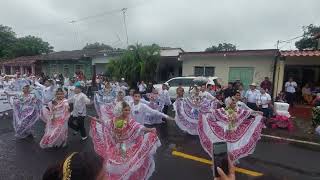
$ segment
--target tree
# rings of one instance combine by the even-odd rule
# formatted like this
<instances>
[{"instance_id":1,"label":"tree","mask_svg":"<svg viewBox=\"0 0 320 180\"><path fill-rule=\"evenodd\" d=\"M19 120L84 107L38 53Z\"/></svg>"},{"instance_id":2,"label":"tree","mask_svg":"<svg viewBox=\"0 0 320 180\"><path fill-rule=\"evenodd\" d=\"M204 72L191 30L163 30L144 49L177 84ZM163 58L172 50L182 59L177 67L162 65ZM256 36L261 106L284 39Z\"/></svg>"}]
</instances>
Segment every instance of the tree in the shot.
<instances>
[{"instance_id":1,"label":"tree","mask_svg":"<svg viewBox=\"0 0 320 180\"><path fill-rule=\"evenodd\" d=\"M230 43L219 43L219 45L217 46L213 45L213 46L206 49L205 52L211 52L226 51L233 51L237 50L236 47L237 46Z\"/></svg>"},{"instance_id":2,"label":"tree","mask_svg":"<svg viewBox=\"0 0 320 180\"><path fill-rule=\"evenodd\" d=\"M309 49L313 50L317 49L318 41L312 37L318 33L320 33L320 26L315 26L317 25L310 24L310 25L302 27L303 31L303 34L302 39L299 40L295 42L295 45L297 49L302 50Z\"/></svg>"},{"instance_id":3,"label":"tree","mask_svg":"<svg viewBox=\"0 0 320 180\"><path fill-rule=\"evenodd\" d=\"M0 25L0 58L2 57L6 57L9 52L8 51L9 48L12 47L16 40L16 34L11 30L13 29L7 26Z\"/></svg>"},{"instance_id":4,"label":"tree","mask_svg":"<svg viewBox=\"0 0 320 180\"><path fill-rule=\"evenodd\" d=\"M146 81L150 80L154 80L154 74L159 62L160 58L160 47L156 44L145 46L140 45L142 44L135 44L137 45L132 45L128 47L128 48L120 58L112 60L108 65L107 70L108 68L108 76L119 78L123 77L133 84L134 83L140 80L144 80Z\"/></svg>"},{"instance_id":5,"label":"tree","mask_svg":"<svg viewBox=\"0 0 320 180\"><path fill-rule=\"evenodd\" d=\"M44 41L40 38L32 36L28 36L19 38L17 38L15 33L14 32L11 27L0 25L0 58L12 58L22 56L30 56L35 55L52 52L53 48L53 47L49 45L49 43Z\"/></svg>"},{"instance_id":6,"label":"tree","mask_svg":"<svg viewBox=\"0 0 320 180\"><path fill-rule=\"evenodd\" d=\"M48 44L50 43L46 42L45 42L40 38L32 36L25 36L27 37L18 38L12 47L9 48L9 56L19 57L20 56L30 56L42 54L46 54L53 51L53 47Z\"/></svg>"},{"instance_id":7,"label":"tree","mask_svg":"<svg viewBox=\"0 0 320 180\"><path fill-rule=\"evenodd\" d=\"M85 50L95 49L108 50L113 50L113 48L109 45L107 45L103 43L96 42L92 44L87 43L85 47L82 49Z\"/></svg>"}]
</instances>

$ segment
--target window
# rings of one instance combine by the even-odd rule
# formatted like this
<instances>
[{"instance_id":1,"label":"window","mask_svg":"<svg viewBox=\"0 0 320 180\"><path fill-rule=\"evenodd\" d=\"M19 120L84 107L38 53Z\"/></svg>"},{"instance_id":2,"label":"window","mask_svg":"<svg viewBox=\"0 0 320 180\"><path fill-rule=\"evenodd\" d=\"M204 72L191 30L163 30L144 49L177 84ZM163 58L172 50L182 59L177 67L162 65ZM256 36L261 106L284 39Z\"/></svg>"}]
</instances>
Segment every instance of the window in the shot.
<instances>
[{"instance_id":1,"label":"window","mask_svg":"<svg viewBox=\"0 0 320 180\"><path fill-rule=\"evenodd\" d=\"M63 68L63 75L68 77L69 75L70 77L69 70L69 65L64 65Z\"/></svg>"},{"instance_id":2,"label":"window","mask_svg":"<svg viewBox=\"0 0 320 180\"><path fill-rule=\"evenodd\" d=\"M197 76L214 76L215 67L209 66L195 66L194 69L194 75Z\"/></svg>"},{"instance_id":3,"label":"window","mask_svg":"<svg viewBox=\"0 0 320 180\"><path fill-rule=\"evenodd\" d=\"M84 65L77 64L76 66L75 64L75 71L77 72L82 71L80 72L84 72Z\"/></svg>"},{"instance_id":4,"label":"window","mask_svg":"<svg viewBox=\"0 0 320 180\"><path fill-rule=\"evenodd\" d=\"M193 79L189 78L187 79L180 79L182 80L181 84L182 82L182 86L189 87L194 84L193 81Z\"/></svg>"},{"instance_id":5,"label":"window","mask_svg":"<svg viewBox=\"0 0 320 180\"><path fill-rule=\"evenodd\" d=\"M55 64L51 64L50 69L50 71L52 75L56 73L57 73L57 65Z\"/></svg>"},{"instance_id":6,"label":"window","mask_svg":"<svg viewBox=\"0 0 320 180\"><path fill-rule=\"evenodd\" d=\"M180 82L181 84L181 79L173 79L169 81L168 82L169 86L179 86Z\"/></svg>"},{"instance_id":7,"label":"window","mask_svg":"<svg viewBox=\"0 0 320 180\"><path fill-rule=\"evenodd\" d=\"M203 76L204 74L204 67L201 67L198 66L194 67L194 75L197 76Z\"/></svg>"}]
</instances>

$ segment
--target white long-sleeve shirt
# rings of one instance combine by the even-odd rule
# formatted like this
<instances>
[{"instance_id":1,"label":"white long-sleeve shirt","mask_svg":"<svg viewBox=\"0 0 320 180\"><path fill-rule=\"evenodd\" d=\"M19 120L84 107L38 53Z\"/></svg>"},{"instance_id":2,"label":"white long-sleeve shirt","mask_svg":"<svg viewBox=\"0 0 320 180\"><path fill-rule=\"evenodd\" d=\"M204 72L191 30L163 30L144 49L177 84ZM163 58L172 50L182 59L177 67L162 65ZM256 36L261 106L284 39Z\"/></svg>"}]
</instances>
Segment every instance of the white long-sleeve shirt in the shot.
<instances>
[{"instance_id":1,"label":"white long-sleeve shirt","mask_svg":"<svg viewBox=\"0 0 320 180\"><path fill-rule=\"evenodd\" d=\"M167 106L172 104L171 99L170 101L170 96L168 90L164 89L166 90L161 90L159 93L159 98L160 104L164 105L168 105Z\"/></svg>"},{"instance_id":2,"label":"white long-sleeve shirt","mask_svg":"<svg viewBox=\"0 0 320 180\"><path fill-rule=\"evenodd\" d=\"M76 94L72 97L68 99L69 104L70 103L73 103L73 112L72 110L71 115L75 117L82 116L86 116L86 105L90 103L90 99L83 93L79 93L77 94Z\"/></svg>"},{"instance_id":3,"label":"white long-sleeve shirt","mask_svg":"<svg viewBox=\"0 0 320 180\"><path fill-rule=\"evenodd\" d=\"M55 95L55 87L56 86L52 85L48 87L45 86L36 81L35 84L37 86L41 88L43 93L43 103L46 104L47 104L54 99Z\"/></svg>"},{"instance_id":4,"label":"white long-sleeve shirt","mask_svg":"<svg viewBox=\"0 0 320 180\"><path fill-rule=\"evenodd\" d=\"M7 91L9 91L12 87L12 83L14 82L10 81L2 81L1 84L2 85L4 90Z\"/></svg>"},{"instance_id":5,"label":"white long-sleeve shirt","mask_svg":"<svg viewBox=\"0 0 320 180\"><path fill-rule=\"evenodd\" d=\"M145 124L147 123L146 121L145 123L147 114L161 116L164 118L168 118L169 117L165 114L153 109L147 105L139 102L139 103L135 105L133 101L130 105L131 109L131 114L135 120L141 124Z\"/></svg>"},{"instance_id":6,"label":"white long-sleeve shirt","mask_svg":"<svg viewBox=\"0 0 320 180\"><path fill-rule=\"evenodd\" d=\"M125 96L124 99L124 101L130 105L132 103L133 103L134 100L132 96ZM151 102L144 100L146 99L141 98L140 101L141 103L149 105L148 104Z\"/></svg>"},{"instance_id":7,"label":"white long-sleeve shirt","mask_svg":"<svg viewBox=\"0 0 320 180\"><path fill-rule=\"evenodd\" d=\"M199 96L200 95L202 97L204 97L211 100L215 100L216 98L211 94L207 91L203 91L205 92L200 92Z\"/></svg>"}]
</instances>

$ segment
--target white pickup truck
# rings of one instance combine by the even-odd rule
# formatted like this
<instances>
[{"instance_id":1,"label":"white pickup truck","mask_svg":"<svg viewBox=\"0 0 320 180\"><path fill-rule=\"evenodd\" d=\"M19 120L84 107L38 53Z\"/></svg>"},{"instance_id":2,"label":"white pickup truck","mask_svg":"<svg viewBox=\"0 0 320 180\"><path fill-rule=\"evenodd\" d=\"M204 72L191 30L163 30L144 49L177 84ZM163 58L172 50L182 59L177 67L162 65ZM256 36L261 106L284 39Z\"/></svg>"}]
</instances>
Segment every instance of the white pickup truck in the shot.
<instances>
[{"instance_id":1,"label":"white pickup truck","mask_svg":"<svg viewBox=\"0 0 320 180\"><path fill-rule=\"evenodd\" d=\"M180 84L181 84L185 91L185 95L188 95L189 93L189 88L194 85L194 79L195 79L200 77L191 76L187 76L189 77L177 77L170 79L164 83L168 83L170 87L169 89L169 93L171 100L174 100L176 97L176 90L179 85ZM210 84L217 85L218 83L218 77L207 77L208 81L207 83L212 83ZM155 83L154 88L158 90L162 88L162 84L156 84Z\"/></svg>"}]
</instances>

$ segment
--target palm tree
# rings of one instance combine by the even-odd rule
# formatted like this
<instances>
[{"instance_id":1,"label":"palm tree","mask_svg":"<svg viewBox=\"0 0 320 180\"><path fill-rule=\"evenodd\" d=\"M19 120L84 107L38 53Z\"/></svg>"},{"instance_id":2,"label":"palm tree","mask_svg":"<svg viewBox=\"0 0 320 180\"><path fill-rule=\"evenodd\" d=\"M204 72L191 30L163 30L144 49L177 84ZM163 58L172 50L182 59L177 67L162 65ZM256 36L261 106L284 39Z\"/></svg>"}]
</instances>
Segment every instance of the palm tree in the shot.
<instances>
[{"instance_id":1,"label":"palm tree","mask_svg":"<svg viewBox=\"0 0 320 180\"><path fill-rule=\"evenodd\" d=\"M160 57L160 48L158 45L154 44L146 46L142 46L140 43L135 45L130 45L128 48L120 58L112 60L108 65L108 70L113 78L114 77L119 78L123 77L133 84L138 81L143 80L154 80L155 76L155 70L158 65Z\"/></svg>"}]
</instances>

